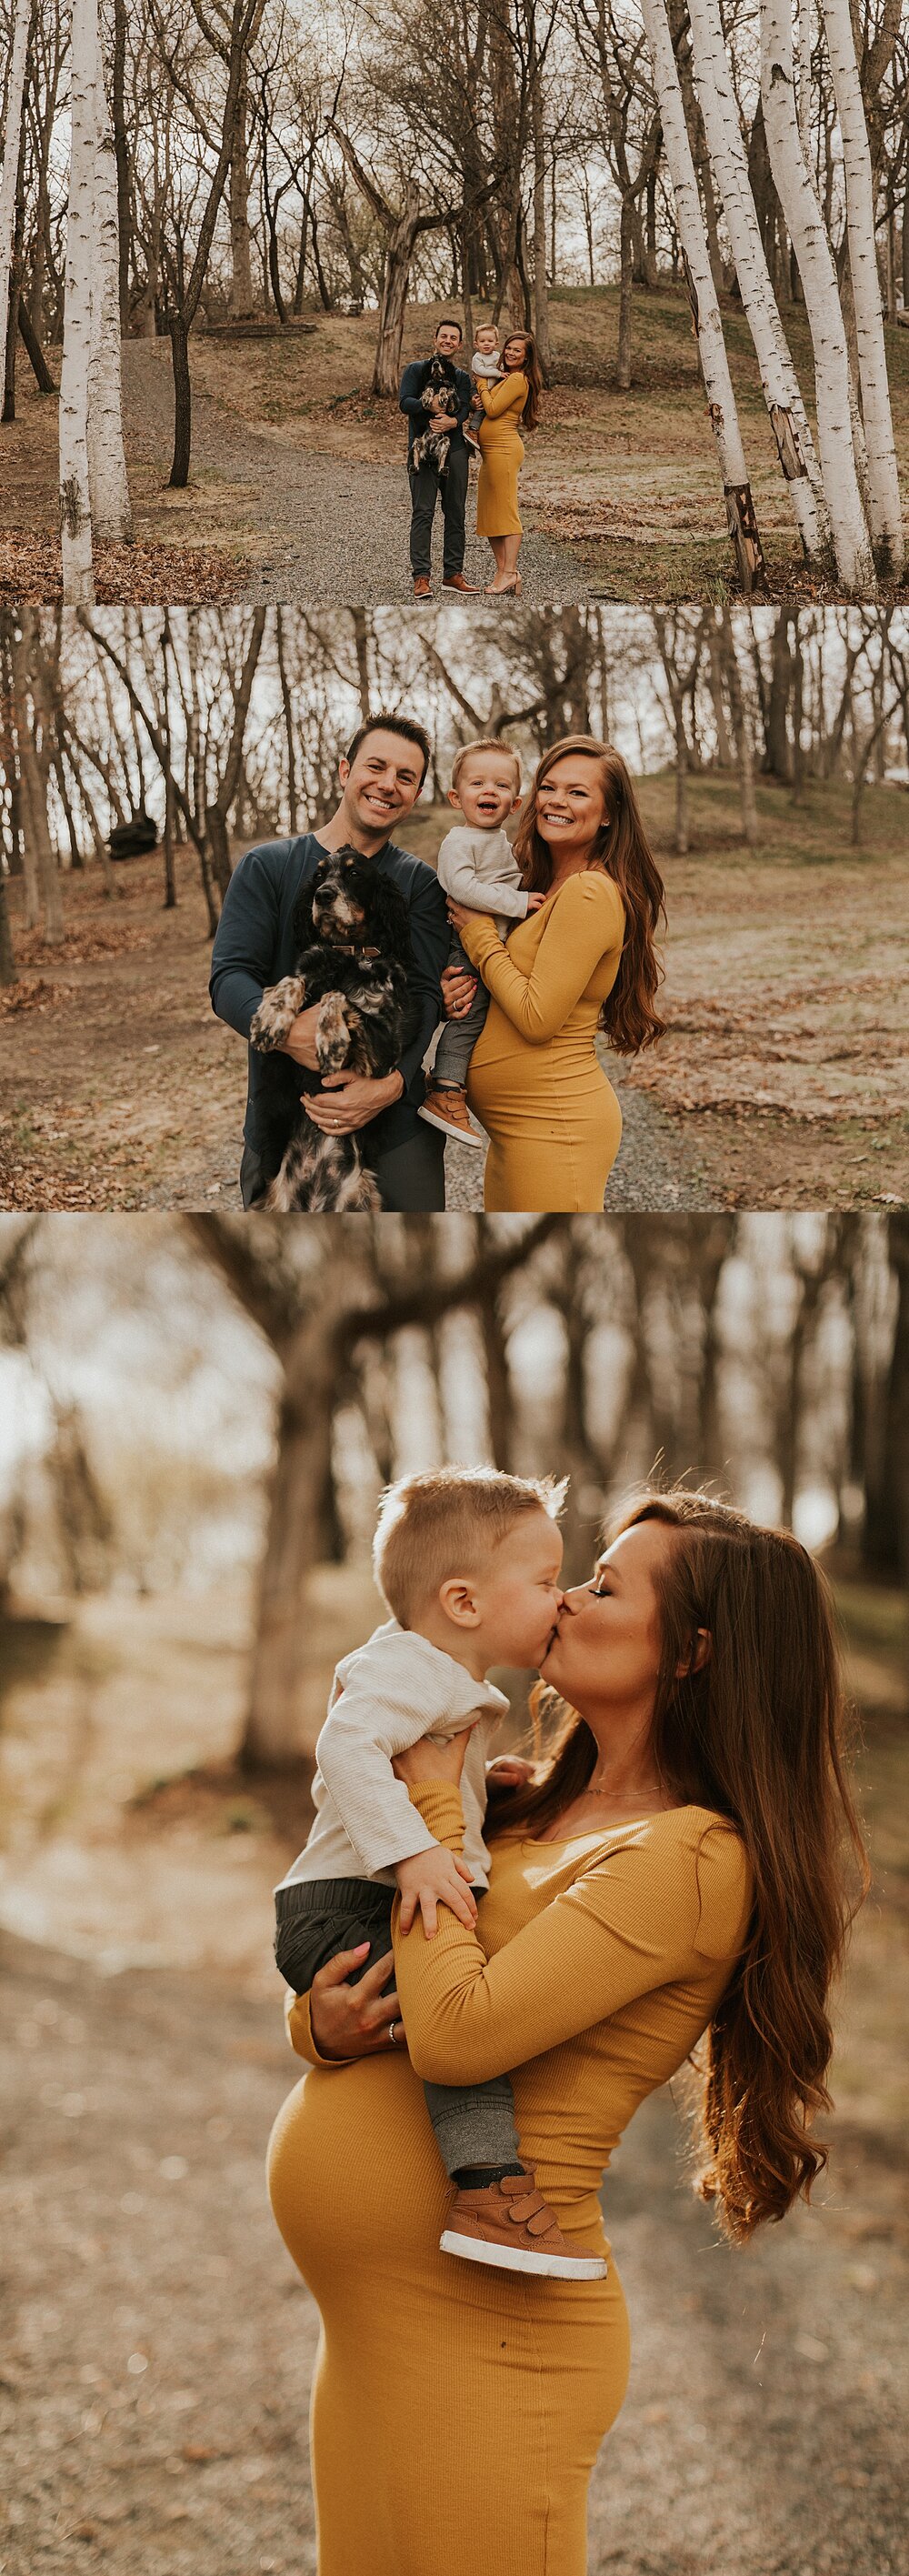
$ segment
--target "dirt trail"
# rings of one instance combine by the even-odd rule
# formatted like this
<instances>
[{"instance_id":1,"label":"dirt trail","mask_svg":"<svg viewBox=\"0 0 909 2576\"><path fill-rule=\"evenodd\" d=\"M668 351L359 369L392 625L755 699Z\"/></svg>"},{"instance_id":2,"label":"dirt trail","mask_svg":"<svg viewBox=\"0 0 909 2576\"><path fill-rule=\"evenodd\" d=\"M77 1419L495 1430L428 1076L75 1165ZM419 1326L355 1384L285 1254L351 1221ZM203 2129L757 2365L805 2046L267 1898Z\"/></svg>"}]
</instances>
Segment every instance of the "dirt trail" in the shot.
<instances>
[{"instance_id":1,"label":"dirt trail","mask_svg":"<svg viewBox=\"0 0 909 2576\"><path fill-rule=\"evenodd\" d=\"M301 602L309 604L406 602L413 596L408 556L409 500L404 458L403 420L400 467L360 463L292 446L280 433L253 432L237 414L198 389L193 391L193 481L230 487L232 520L238 544L254 556L234 595L243 603ZM131 450L150 463L161 459L172 437L173 399L168 345L130 340L123 348L125 416ZM528 529L520 555L524 603L587 599L588 585L571 550ZM491 578L492 561L487 544L469 535L465 570L468 580L482 586ZM433 570L437 596L441 582L441 517L437 512ZM467 509L468 531L475 525L475 493L469 494ZM514 602L502 601L503 614L513 614Z\"/></svg>"},{"instance_id":2,"label":"dirt trail","mask_svg":"<svg viewBox=\"0 0 909 2576\"><path fill-rule=\"evenodd\" d=\"M207 1974L152 1971L106 1976L89 1964L5 1937L4 2236L9 2255L0 2389L8 2500L0 2550L3 2576L71 2576L75 2568L155 2576L313 2576L315 2557L306 2437L308 2394L318 2318L277 2237L264 2199L263 2154L270 2123L293 2078L276 2000L262 1975L230 1983ZM894 2576L900 2564L900 2358L907 2269L883 2167L842 2133L826 2205L773 2231L744 2256L725 2249L683 2185L672 2104L660 2095L641 2113L606 2189L607 2220L632 2312L635 2356L629 2401L593 2476L590 2576Z\"/></svg>"},{"instance_id":3,"label":"dirt trail","mask_svg":"<svg viewBox=\"0 0 909 2576\"><path fill-rule=\"evenodd\" d=\"M622 1146L607 1187L605 1206L607 1213L624 1209L668 1211L705 1208L713 1200L696 1155L677 1122L669 1119L649 1097L618 1085L623 1119ZM241 1206L237 1178L241 1146L241 1139L224 1139L208 1160L151 1196L147 1204L193 1211ZM446 1144L446 1208L460 1213L483 1211L484 1156L458 1144Z\"/></svg>"}]
</instances>

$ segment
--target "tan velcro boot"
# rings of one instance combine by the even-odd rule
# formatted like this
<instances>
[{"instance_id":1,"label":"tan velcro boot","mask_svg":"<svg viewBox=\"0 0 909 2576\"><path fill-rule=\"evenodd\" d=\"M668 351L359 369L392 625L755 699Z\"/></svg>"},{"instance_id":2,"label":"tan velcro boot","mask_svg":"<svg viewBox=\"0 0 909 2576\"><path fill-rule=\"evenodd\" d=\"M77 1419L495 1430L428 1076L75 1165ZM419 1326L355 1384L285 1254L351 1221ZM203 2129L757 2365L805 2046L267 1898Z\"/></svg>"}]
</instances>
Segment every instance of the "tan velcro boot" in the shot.
<instances>
[{"instance_id":1,"label":"tan velcro boot","mask_svg":"<svg viewBox=\"0 0 909 2576\"><path fill-rule=\"evenodd\" d=\"M459 2189L440 2240L440 2250L477 2262L501 2268L571 2280L603 2279L609 2270L604 2258L573 2253L561 2232L553 2212L536 2188L534 2174L526 2172L507 2176L494 2183L472 2190Z\"/></svg>"},{"instance_id":2,"label":"tan velcro boot","mask_svg":"<svg viewBox=\"0 0 909 2576\"><path fill-rule=\"evenodd\" d=\"M468 1110L465 1090L452 1087L430 1088L417 1114L438 1130L464 1144L485 1152L488 1138L473 1125Z\"/></svg>"}]
</instances>

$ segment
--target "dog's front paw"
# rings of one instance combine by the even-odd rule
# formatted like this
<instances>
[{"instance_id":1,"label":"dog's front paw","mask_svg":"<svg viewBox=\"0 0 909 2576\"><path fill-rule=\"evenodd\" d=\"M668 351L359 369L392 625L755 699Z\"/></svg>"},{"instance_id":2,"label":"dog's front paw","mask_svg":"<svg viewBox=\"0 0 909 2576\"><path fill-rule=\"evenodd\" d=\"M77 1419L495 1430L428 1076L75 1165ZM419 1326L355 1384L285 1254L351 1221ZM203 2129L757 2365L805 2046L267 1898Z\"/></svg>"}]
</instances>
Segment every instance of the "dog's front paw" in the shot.
<instances>
[{"instance_id":1,"label":"dog's front paw","mask_svg":"<svg viewBox=\"0 0 909 2576\"><path fill-rule=\"evenodd\" d=\"M338 1073L348 1066L351 1031L345 1013L343 997L337 992L330 992L322 999L316 1030L316 1049L320 1067L323 1072Z\"/></svg>"},{"instance_id":2,"label":"dog's front paw","mask_svg":"<svg viewBox=\"0 0 909 2576\"><path fill-rule=\"evenodd\" d=\"M273 987L266 989L250 1025L250 1042L257 1051L270 1052L282 1046L292 1024L304 1004L305 986L300 977L287 976Z\"/></svg>"}]
</instances>

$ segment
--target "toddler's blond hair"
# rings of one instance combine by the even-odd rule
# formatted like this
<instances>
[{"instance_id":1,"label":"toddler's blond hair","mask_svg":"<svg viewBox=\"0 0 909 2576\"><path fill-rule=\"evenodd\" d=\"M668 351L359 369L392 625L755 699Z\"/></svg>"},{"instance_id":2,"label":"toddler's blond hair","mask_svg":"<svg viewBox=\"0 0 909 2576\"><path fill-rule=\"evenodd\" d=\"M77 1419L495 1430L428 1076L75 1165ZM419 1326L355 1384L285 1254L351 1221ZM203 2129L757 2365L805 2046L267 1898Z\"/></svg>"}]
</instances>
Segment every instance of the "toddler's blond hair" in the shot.
<instances>
[{"instance_id":1,"label":"toddler's blond hair","mask_svg":"<svg viewBox=\"0 0 909 2576\"><path fill-rule=\"evenodd\" d=\"M390 1611L404 1629L436 1596L442 1583L453 1577L474 1574L522 1516L541 1509L554 1522L563 1508L568 1479L522 1478L489 1468L446 1467L397 1479L381 1496L373 1550L374 1577Z\"/></svg>"},{"instance_id":2,"label":"toddler's blond hair","mask_svg":"<svg viewBox=\"0 0 909 2576\"><path fill-rule=\"evenodd\" d=\"M468 756L487 750L501 754L510 759L514 767L516 792L521 788L521 767L519 755L511 746L499 739L489 737L468 742L458 749L452 767L450 785L452 790L456 789L459 775Z\"/></svg>"}]
</instances>

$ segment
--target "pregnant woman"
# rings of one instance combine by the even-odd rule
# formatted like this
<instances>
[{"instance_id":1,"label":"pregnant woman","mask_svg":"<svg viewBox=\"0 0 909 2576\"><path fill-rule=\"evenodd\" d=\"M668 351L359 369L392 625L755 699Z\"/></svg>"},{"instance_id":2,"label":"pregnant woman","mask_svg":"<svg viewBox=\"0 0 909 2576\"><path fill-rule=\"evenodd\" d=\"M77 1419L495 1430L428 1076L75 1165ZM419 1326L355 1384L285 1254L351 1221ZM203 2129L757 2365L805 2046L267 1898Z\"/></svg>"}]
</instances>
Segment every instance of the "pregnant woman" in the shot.
<instances>
[{"instance_id":1,"label":"pregnant woman","mask_svg":"<svg viewBox=\"0 0 909 2576\"><path fill-rule=\"evenodd\" d=\"M532 335L518 332L505 341L502 352L503 377L499 380L476 379L485 417L478 430L481 461L477 495L477 535L488 538L497 566L487 595L521 594L521 583L517 568L523 529L518 510L518 479L525 452L520 432L522 426L531 432L537 425L542 382L536 347Z\"/></svg>"},{"instance_id":2,"label":"pregnant woman","mask_svg":"<svg viewBox=\"0 0 909 2576\"><path fill-rule=\"evenodd\" d=\"M516 925L504 945L492 917L449 903L449 916L492 998L486 1021L470 1060L467 1100L491 1138L483 1188L486 1211L601 1212L606 1184L620 1142L622 1121L618 1101L598 1061L595 1042L599 1027L618 1051L632 1053L660 1038L664 1025L653 1004L660 976L654 936L663 907L663 885L647 840L628 770L619 752L591 737L575 736L551 747L538 766L517 830L513 847L527 891L547 895L545 904ZM457 1017L476 989L467 977L445 976L446 1005Z\"/></svg>"},{"instance_id":3,"label":"pregnant woman","mask_svg":"<svg viewBox=\"0 0 909 2576\"><path fill-rule=\"evenodd\" d=\"M587 1585L566 1594L544 1671L560 1719L548 1755L498 1802L490 1884L474 1934L443 1907L435 1937L394 1932L397 1993L381 1995L391 1956L350 1986L351 1953L329 1965L290 2010L291 2039L312 2068L279 2112L270 2147L270 2191L277 2223L323 2314L311 2423L321 2576L584 2576L589 2472L626 2391L629 2328L618 2274L578 2285L454 2260L438 2250L450 2190L426 2116L421 2079L460 2085L512 2070L522 2157L578 2252L607 2253L597 2198L604 2168L638 2103L682 2066L702 2034L704 2193L739 2240L807 2193L826 2156L808 2126L827 2096L829 1981L841 1957L847 1909L840 1841L844 1823L861 1850L839 1748L840 1698L830 1612L820 1576L798 1543L698 1494L646 1498L626 1518ZM461 1736L445 1746L422 1741L397 1765L432 1835L456 1853L462 1844Z\"/></svg>"}]
</instances>

